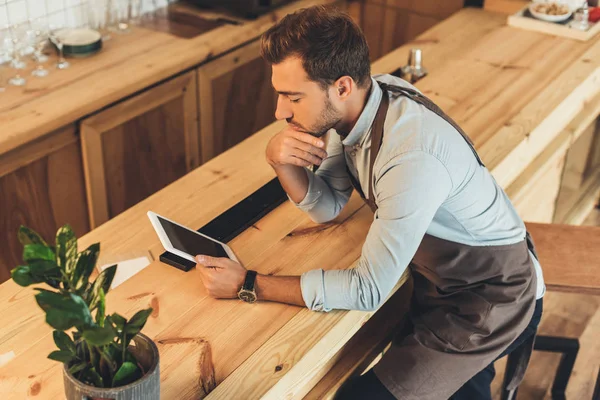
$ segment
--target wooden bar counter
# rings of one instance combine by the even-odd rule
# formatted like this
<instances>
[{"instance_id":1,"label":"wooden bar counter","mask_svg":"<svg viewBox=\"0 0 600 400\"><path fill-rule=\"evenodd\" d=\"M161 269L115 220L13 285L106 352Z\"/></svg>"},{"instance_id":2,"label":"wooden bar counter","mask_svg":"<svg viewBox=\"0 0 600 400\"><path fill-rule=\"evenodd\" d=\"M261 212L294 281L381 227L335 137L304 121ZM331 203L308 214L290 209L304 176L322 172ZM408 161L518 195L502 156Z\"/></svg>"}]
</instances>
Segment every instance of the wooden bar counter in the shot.
<instances>
[{"instance_id":1,"label":"wooden bar counter","mask_svg":"<svg viewBox=\"0 0 600 400\"><path fill-rule=\"evenodd\" d=\"M516 197L528 200L530 191L541 193L535 183L558 155L563 158L581 127L597 116L600 108L600 40L583 43L506 27L505 16L467 8L420 36L416 41L385 56L373 65L373 73L391 73L404 63L412 46L423 48L425 64L431 74L416 85L458 121L474 141L482 157L498 182ZM161 399L192 399L206 396L210 399L295 399L304 397L329 370L339 351L374 313L360 311L317 313L291 306L271 303L245 304L235 300L214 300L206 296L197 271L185 273L156 261L107 295L108 312L117 311L128 317L143 307L152 306L155 310L143 332L156 341L161 355ZM156 259L163 249L146 215L148 209L197 229L275 177L263 158L267 141L285 125L278 121L80 238L80 248L100 241L103 256L116 256L149 250ZM372 218L370 211L355 194L336 221L322 225L314 224L288 201L229 243L245 266L266 274L297 275L314 268L337 269L350 268L358 258ZM5 399L58 399L64 396L60 364L45 358L53 348L51 330L34 300L34 291L8 281L0 286L0 356L15 355L0 368L0 398ZM400 320L406 301L395 294L386 305L386 321ZM21 136L34 133L25 131L2 140L4 144L19 142ZM40 118L52 119L52 110L46 110ZM533 203L542 206L544 192Z\"/></svg>"}]
</instances>

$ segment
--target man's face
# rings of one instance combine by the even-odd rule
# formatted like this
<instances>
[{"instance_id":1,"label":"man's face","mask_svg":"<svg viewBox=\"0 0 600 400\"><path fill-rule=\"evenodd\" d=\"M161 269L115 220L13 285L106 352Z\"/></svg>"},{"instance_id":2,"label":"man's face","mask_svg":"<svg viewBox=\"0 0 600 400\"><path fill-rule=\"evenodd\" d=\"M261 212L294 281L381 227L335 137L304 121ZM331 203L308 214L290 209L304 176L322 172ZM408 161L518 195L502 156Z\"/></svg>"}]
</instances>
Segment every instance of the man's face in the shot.
<instances>
[{"instance_id":1,"label":"man's face","mask_svg":"<svg viewBox=\"0 0 600 400\"><path fill-rule=\"evenodd\" d=\"M301 59L297 57L289 57L282 62L272 66L272 85L278 93L277 109L275 115L278 120L285 119L291 128L318 137L322 136L342 119L342 112L335 106L330 97L331 87L325 90L316 82L310 80L303 67Z\"/></svg>"}]
</instances>

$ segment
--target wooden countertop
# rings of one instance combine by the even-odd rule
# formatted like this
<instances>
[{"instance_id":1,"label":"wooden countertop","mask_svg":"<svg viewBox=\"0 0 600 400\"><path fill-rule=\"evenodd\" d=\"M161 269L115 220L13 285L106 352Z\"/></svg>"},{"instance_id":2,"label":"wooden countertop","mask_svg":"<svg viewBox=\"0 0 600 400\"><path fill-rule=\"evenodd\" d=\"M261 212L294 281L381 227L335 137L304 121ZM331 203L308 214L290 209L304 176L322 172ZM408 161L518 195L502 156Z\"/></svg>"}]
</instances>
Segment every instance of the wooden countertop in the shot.
<instances>
[{"instance_id":1,"label":"wooden countertop","mask_svg":"<svg viewBox=\"0 0 600 400\"><path fill-rule=\"evenodd\" d=\"M298 0L253 20L248 20L240 25L225 25L190 39L186 39L162 32L134 26L131 33L126 35L113 34L111 39L104 43L104 49L95 56L85 59L70 59L71 67L61 71L51 68L51 74L43 79L29 79L25 88L9 87L0 96L0 154L4 153L68 124L187 69L194 67L258 37L283 16L298 9L313 5L333 3L340 0Z\"/></svg>"},{"instance_id":2,"label":"wooden countertop","mask_svg":"<svg viewBox=\"0 0 600 400\"><path fill-rule=\"evenodd\" d=\"M481 155L500 183L506 187L581 111L592 106L600 90L600 41L581 43L504 26L505 16L467 8L374 64L374 72L392 72L405 63L410 48L418 44L424 51L424 61L431 73L417 85L439 103L472 136ZM372 313L339 311L324 314L278 304L245 305L237 301L217 301L207 297L195 271L184 273L157 261L108 295L108 312L118 311L129 317L137 310L151 305L156 309L144 331L157 342L161 355L162 399L201 398L203 387L210 386L210 375L198 373L213 362L216 387L209 399L251 398L301 398L323 373L336 352ZM278 121L81 238L80 248L99 241L106 257L149 249L156 258L163 250L145 214L149 209L197 229L273 178L274 174L263 158L267 141L285 125ZM340 217L333 224L315 225L289 203L283 204L229 244L243 263L261 273L298 274L313 268L338 269L351 267L358 256L373 215L355 195ZM4 399L21 399L28 393L44 400L62 397L61 366L45 358L53 348L51 330L34 300L32 290L7 281L0 286L0 356L14 352L15 358L0 368L0 396Z\"/></svg>"}]
</instances>

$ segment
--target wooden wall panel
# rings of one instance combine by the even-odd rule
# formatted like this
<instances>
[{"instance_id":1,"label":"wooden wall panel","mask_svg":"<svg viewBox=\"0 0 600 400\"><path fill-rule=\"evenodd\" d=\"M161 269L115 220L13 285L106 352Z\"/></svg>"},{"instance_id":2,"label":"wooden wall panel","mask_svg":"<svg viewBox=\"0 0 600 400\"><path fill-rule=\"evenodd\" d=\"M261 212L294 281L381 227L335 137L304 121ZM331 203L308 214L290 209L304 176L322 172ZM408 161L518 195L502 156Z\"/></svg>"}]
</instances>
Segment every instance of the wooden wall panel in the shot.
<instances>
[{"instance_id":1,"label":"wooden wall panel","mask_svg":"<svg viewBox=\"0 0 600 400\"><path fill-rule=\"evenodd\" d=\"M192 71L158 85L82 121L81 128L84 167L90 213L90 227L95 228L130 207L174 181L199 165L199 148L196 81L196 72Z\"/></svg>"},{"instance_id":2,"label":"wooden wall panel","mask_svg":"<svg viewBox=\"0 0 600 400\"><path fill-rule=\"evenodd\" d=\"M67 223L71 225L77 236L82 236L89 231L85 188L80 147L73 126L56 132L41 140L17 149L0 157L0 163L4 169L0 174L0 236L2 240L0 247L0 283L10 278L10 270L22 263L22 247L17 238L17 232L20 225L25 225L37 231L48 240L53 240L58 228ZM27 158L36 153L36 158L25 163L13 164ZM7 169L11 164L18 168L12 170ZM39 153L45 148L46 152Z\"/></svg>"},{"instance_id":3,"label":"wooden wall panel","mask_svg":"<svg viewBox=\"0 0 600 400\"><path fill-rule=\"evenodd\" d=\"M102 137L109 219L115 216L189 172L186 166L186 146L184 134L184 121L182 99L177 98L105 132Z\"/></svg>"},{"instance_id":4,"label":"wooden wall panel","mask_svg":"<svg viewBox=\"0 0 600 400\"><path fill-rule=\"evenodd\" d=\"M374 61L413 39L463 7L463 0L448 0L443 2L431 0L366 0L363 5L361 19L361 26L369 44L371 60Z\"/></svg>"},{"instance_id":5,"label":"wooden wall panel","mask_svg":"<svg viewBox=\"0 0 600 400\"><path fill-rule=\"evenodd\" d=\"M245 139L271 123L275 120L275 113L277 96L271 85L271 67L259 56L259 41L255 41L198 69L200 133L201 141L202 162L207 161Z\"/></svg>"}]
</instances>

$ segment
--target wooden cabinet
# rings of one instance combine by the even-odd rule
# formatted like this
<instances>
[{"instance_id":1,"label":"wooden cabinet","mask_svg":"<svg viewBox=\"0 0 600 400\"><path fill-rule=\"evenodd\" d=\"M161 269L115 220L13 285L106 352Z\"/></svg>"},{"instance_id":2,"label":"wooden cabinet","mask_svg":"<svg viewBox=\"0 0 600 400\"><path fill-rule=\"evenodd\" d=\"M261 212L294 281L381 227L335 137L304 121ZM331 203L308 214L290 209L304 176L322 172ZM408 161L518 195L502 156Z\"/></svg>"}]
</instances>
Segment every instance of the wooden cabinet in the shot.
<instances>
[{"instance_id":1,"label":"wooden cabinet","mask_svg":"<svg viewBox=\"0 0 600 400\"><path fill-rule=\"evenodd\" d=\"M195 70L158 85L82 121L81 126L81 137L91 228L96 227L169 184L199 165L196 77Z\"/></svg>"},{"instance_id":2,"label":"wooden cabinet","mask_svg":"<svg viewBox=\"0 0 600 400\"><path fill-rule=\"evenodd\" d=\"M464 0L447 0L443 1L427 0L364 0L362 7L360 19L360 25L367 39L370 49L371 61L375 61L401 45L410 41L463 7Z\"/></svg>"},{"instance_id":3,"label":"wooden cabinet","mask_svg":"<svg viewBox=\"0 0 600 400\"><path fill-rule=\"evenodd\" d=\"M259 55L260 42L257 40L198 68L199 107L200 128L202 163L207 161L250 136L271 123L275 120L276 94L271 85L271 68Z\"/></svg>"},{"instance_id":4,"label":"wooden cabinet","mask_svg":"<svg viewBox=\"0 0 600 400\"><path fill-rule=\"evenodd\" d=\"M0 247L0 283L10 278L10 269L22 264L22 247L17 238L17 232L20 225L25 225L37 231L48 240L54 240L57 229L67 223L71 225L78 237L89 231L85 188L79 140L72 125L54 132L37 141L25 145L0 156L0 236L2 240Z\"/></svg>"}]
</instances>

